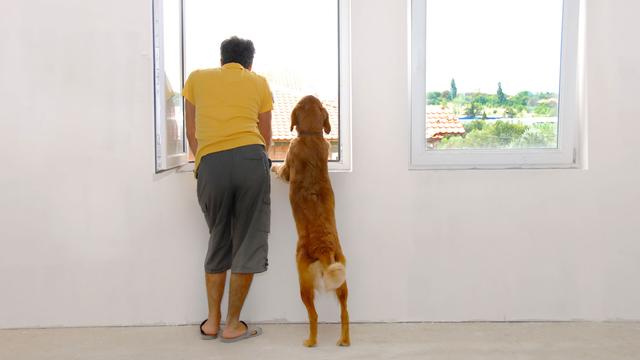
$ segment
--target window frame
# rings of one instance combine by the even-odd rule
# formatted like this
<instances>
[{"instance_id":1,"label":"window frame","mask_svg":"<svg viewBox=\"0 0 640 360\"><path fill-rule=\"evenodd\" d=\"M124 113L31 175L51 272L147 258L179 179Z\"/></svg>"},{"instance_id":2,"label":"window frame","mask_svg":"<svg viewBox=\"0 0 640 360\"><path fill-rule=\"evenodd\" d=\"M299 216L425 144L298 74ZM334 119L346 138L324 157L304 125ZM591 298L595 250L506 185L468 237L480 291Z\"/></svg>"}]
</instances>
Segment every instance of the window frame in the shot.
<instances>
[{"instance_id":1,"label":"window frame","mask_svg":"<svg viewBox=\"0 0 640 360\"><path fill-rule=\"evenodd\" d=\"M352 121L351 98L351 0L336 0L337 4L338 26L338 37L337 41L338 49L338 111L339 133L339 160L329 162L329 170L333 172L352 172L352 164L351 125ZM153 16L154 92L154 116L156 173L178 168L178 172L190 172L194 170L194 162L188 160L188 141L186 135L184 99L180 99L183 103L183 121L184 153L168 156L166 149L166 131L164 103L160 100L164 98L164 89L161 85L164 81L164 75L162 71L164 62L163 47L162 0L153 0L152 5ZM182 81L180 88L180 92L186 79L185 68L185 0L179 0L181 7L181 51Z\"/></svg>"},{"instance_id":2,"label":"window frame","mask_svg":"<svg viewBox=\"0 0 640 360\"><path fill-rule=\"evenodd\" d=\"M409 63L409 73L411 114L410 133L410 162L409 166L410 170L449 169L500 169L523 168L578 168L579 140L578 134L579 124L579 27L581 0L564 0L563 5L561 43L558 116L558 147L549 149L495 149L427 150L426 143L426 18L426 5L428 0L410 0L409 13Z\"/></svg>"},{"instance_id":3,"label":"window frame","mask_svg":"<svg viewBox=\"0 0 640 360\"><path fill-rule=\"evenodd\" d=\"M351 126L352 122L351 103L351 4L351 0L338 0L338 62L339 60L338 73L339 78L338 111L340 160L336 161L329 161L329 170L333 172L348 172L352 171L352 155Z\"/></svg>"},{"instance_id":4,"label":"window frame","mask_svg":"<svg viewBox=\"0 0 640 360\"><path fill-rule=\"evenodd\" d=\"M177 154L169 155L167 148L168 144L166 126L166 103L161 99L165 99L165 88L164 84L166 79L164 68L165 59L164 52L164 17L163 0L152 0L152 7L153 68L154 90L154 110L155 174L177 168L189 163L188 155L185 120L185 104L182 95L180 98L182 113L182 127L183 151ZM180 51L181 53L180 70L181 77L178 91L181 93L185 81L184 70L185 47L184 36L184 0L177 0L180 4Z\"/></svg>"}]
</instances>

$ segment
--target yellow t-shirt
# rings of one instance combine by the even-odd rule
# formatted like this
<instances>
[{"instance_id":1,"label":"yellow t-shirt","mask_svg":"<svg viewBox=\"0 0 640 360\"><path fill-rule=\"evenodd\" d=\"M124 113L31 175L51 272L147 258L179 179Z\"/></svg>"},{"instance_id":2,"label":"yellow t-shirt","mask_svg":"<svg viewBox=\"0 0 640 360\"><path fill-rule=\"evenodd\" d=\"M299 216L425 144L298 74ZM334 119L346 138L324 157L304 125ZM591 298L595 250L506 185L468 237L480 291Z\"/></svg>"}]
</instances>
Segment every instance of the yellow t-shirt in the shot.
<instances>
[{"instance_id":1,"label":"yellow t-shirt","mask_svg":"<svg viewBox=\"0 0 640 360\"><path fill-rule=\"evenodd\" d=\"M265 141L258 130L258 114L271 111L273 106L271 91L265 78L244 68L239 63L227 63L220 68L200 70L196 70L189 75L183 90L183 96L196 107L195 123L196 127L195 135L198 142L198 147L195 156L195 163L196 175L201 158L205 155L246 145L259 144L265 145Z\"/></svg>"}]
</instances>

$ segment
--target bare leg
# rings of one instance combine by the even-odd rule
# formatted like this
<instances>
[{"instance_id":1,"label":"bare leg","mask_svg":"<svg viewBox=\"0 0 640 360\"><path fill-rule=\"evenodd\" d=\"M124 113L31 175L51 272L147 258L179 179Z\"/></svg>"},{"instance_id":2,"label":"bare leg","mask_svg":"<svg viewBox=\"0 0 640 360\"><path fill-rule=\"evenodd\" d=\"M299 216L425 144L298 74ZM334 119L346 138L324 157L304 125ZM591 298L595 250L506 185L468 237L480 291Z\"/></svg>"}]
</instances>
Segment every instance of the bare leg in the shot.
<instances>
[{"instance_id":1,"label":"bare leg","mask_svg":"<svg viewBox=\"0 0 640 360\"><path fill-rule=\"evenodd\" d=\"M230 282L229 301L228 311L225 329L224 329L222 334L223 338L233 338L244 334L247 329L240 321L240 314L251 284L253 278L253 274L232 273Z\"/></svg>"},{"instance_id":2,"label":"bare leg","mask_svg":"<svg viewBox=\"0 0 640 360\"><path fill-rule=\"evenodd\" d=\"M341 309L341 337L336 345L341 346L350 346L349 323L349 317L347 309L347 304L348 290L346 281L336 290L336 294L340 303Z\"/></svg>"},{"instance_id":3,"label":"bare leg","mask_svg":"<svg viewBox=\"0 0 640 360\"><path fill-rule=\"evenodd\" d=\"M315 346L317 343L317 322L318 316L314 304L314 290L312 286L308 286L300 282L301 289L300 290L302 300L308 311L310 333L308 339L303 342L304 346L311 347Z\"/></svg>"},{"instance_id":4,"label":"bare leg","mask_svg":"<svg viewBox=\"0 0 640 360\"><path fill-rule=\"evenodd\" d=\"M221 315L220 306L224 291L226 279L226 272L220 273L205 273L208 305L208 319L203 326L202 329L207 335L216 335L218 332L220 327Z\"/></svg>"}]
</instances>

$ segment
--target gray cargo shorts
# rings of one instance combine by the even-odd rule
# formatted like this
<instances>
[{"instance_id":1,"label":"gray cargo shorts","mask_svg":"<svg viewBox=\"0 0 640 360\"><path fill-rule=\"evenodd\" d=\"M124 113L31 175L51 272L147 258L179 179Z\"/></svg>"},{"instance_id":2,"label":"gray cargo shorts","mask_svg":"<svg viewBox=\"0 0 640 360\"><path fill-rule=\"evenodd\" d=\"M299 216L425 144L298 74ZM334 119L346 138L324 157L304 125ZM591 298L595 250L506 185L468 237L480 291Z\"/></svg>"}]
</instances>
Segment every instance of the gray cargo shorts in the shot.
<instances>
[{"instance_id":1,"label":"gray cargo shorts","mask_svg":"<svg viewBox=\"0 0 640 360\"><path fill-rule=\"evenodd\" d=\"M235 273L259 273L267 270L268 262L268 234L270 230L270 166L263 145L250 145L208 154L202 158L198 170L197 197L207 223L210 235L205 262L205 273L220 273L230 269Z\"/></svg>"}]
</instances>

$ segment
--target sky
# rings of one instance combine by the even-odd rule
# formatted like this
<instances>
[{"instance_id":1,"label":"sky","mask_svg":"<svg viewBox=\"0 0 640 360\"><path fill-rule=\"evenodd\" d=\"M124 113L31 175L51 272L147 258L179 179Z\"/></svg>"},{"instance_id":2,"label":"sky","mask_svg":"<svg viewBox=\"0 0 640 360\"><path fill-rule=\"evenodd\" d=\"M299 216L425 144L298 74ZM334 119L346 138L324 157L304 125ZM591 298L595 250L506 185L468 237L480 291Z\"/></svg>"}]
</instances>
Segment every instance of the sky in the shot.
<instances>
[{"instance_id":1,"label":"sky","mask_svg":"<svg viewBox=\"0 0 640 360\"><path fill-rule=\"evenodd\" d=\"M504 93L513 94L525 90L536 92L541 91L557 92L559 81L562 13L562 0L427 0L427 91L441 91L450 89L451 78L455 78L458 92L480 91L490 93L496 93L498 82L502 82Z\"/></svg>"},{"instance_id":2,"label":"sky","mask_svg":"<svg viewBox=\"0 0 640 360\"><path fill-rule=\"evenodd\" d=\"M455 78L459 92L481 91L494 94L500 81L506 94L513 94L524 90L557 92L559 80L562 10L562 0L427 0L427 91L449 90L451 79ZM235 35L253 40L256 48L253 70L267 76L273 86L284 86L325 98L336 98L338 93L337 0L235 0L231 1L205 0L185 0L185 65L187 74L196 69L219 66L219 46L222 40ZM177 19L168 12L175 12L177 0L163 0L168 13L165 17L166 41L168 45L166 53L167 72L172 83L177 83L178 54Z\"/></svg>"},{"instance_id":3,"label":"sky","mask_svg":"<svg viewBox=\"0 0 640 360\"><path fill-rule=\"evenodd\" d=\"M197 68L219 67L219 46L223 40L233 35L253 40L256 49L253 71L267 76L272 86L284 86L297 89L306 94L315 94L323 98L336 99L338 94L338 33L337 0L243 0L223 1L201 0L185 0L186 70L187 74Z\"/></svg>"},{"instance_id":4,"label":"sky","mask_svg":"<svg viewBox=\"0 0 640 360\"><path fill-rule=\"evenodd\" d=\"M162 3L163 21L162 26L162 32L164 39L164 50L165 72L166 76L174 91L177 91L181 81L180 66L181 57L180 56L180 33L179 2L174 0L164 0Z\"/></svg>"}]
</instances>

